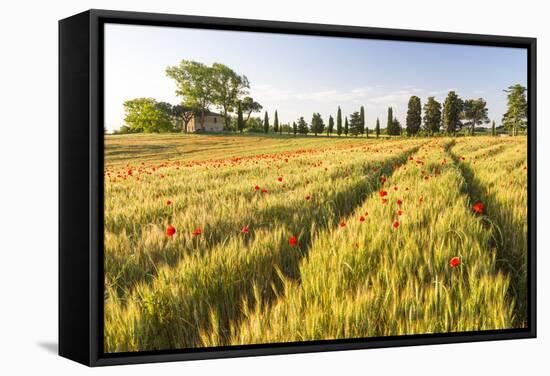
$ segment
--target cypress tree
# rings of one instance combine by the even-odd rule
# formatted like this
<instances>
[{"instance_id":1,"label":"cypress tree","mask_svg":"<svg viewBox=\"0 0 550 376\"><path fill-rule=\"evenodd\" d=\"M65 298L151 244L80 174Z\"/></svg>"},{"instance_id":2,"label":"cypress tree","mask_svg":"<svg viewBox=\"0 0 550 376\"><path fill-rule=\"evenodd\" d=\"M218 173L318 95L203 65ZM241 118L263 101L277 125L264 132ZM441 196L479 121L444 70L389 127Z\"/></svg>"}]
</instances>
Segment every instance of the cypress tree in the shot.
<instances>
[{"instance_id":1,"label":"cypress tree","mask_svg":"<svg viewBox=\"0 0 550 376\"><path fill-rule=\"evenodd\" d=\"M329 121L327 129L327 136L331 136L329 135L332 134L334 129L334 120L332 116L330 114L329 119Z\"/></svg>"},{"instance_id":2,"label":"cypress tree","mask_svg":"<svg viewBox=\"0 0 550 376\"><path fill-rule=\"evenodd\" d=\"M293 122L292 127L294 135L298 134L297 133L297 126L296 122Z\"/></svg>"},{"instance_id":3,"label":"cypress tree","mask_svg":"<svg viewBox=\"0 0 550 376\"><path fill-rule=\"evenodd\" d=\"M376 137L377 138L379 138L380 132L380 123L378 118L377 117L375 129Z\"/></svg>"},{"instance_id":4,"label":"cypress tree","mask_svg":"<svg viewBox=\"0 0 550 376\"><path fill-rule=\"evenodd\" d=\"M444 130L449 134L455 135L457 130L462 126L460 120L462 113L463 109L463 105L462 101L454 91L450 91L447 96L445 100L443 105L442 120Z\"/></svg>"},{"instance_id":5,"label":"cypress tree","mask_svg":"<svg viewBox=\"0 0 550 376\"><path fill-rule=\"evenodd\" d=\"M360 124L359 128L360 134L363 134L365 131L365 113L364 106L361 106L360 109Z\"/></svg>"},{"instance_id":6,"label":"cypress tree","mask_svg":"<svg viewBox=\"0 0 550 376\"><path fill-rule=\"evenodd\" d=\"M274 116L274 122L273 129L276 134L279 130L279 127L278 114L276 109Z\"/></svg>"},{"instance_id":7,"label":"cypress tree","mask_svg":"<svg viewBox=\"0 0 550 376\"><path fill-rule=\"evenodd\" d=\"M435 132L439 132L441 124L441 104L433 97L429 97L424 107L424 127L427 132L432 136Z\"/></svg>"},{"instance_id":8,"label":"cypress tree","mask_svg":"<svg viewBox=\"0 0 550 376\"><path fill-rule=\"evenodd\" d=\"M268 115L266 110L264 117L264 133L266 133L266 135L269 131L269 120Z\"/></svg>"},{"instance_id":9,"label":"cypress tree","mask_svg":"<svg viewBox=\"0 0 550 376\"><path fill-rule=\"evenodd\" d=\"M411 96L408 103L408 107L406 119L406 131L408 136L414 135L418 133L420 129L422 121L422 114L421 101L419 97L415 96Z\"/></svg>"},{"instance_id":10,"label":"cypress tree","mask_svg":"<svg viewBox=\"0 0 550 376\"><path fill-rule=\"evenodd\" d=\"M394 135L394 126L393 115L393 111L392 107L388 107L387 124L386 130L388 135Z\"/></svg>"},{"instance_id":11,"label":"cypress tree","mask_svg":"<svg viewBox=\"0 0 550 376\"><path fill-rule=\"evenodd\" d=\"M496 136L496 127L494 119L492 122L492 127L491 132L492 130L492 136Z\"/></svg>"},{"instance_id":12,"label":"cypress tree","mask_svg":"<svg viewBox=\"0 0 550 376\"><path fill-rule=\"evenodd\" d=\"M300 117L298 121L298 126L297 124L298 130L298 132L301 134L307 135L307 134L309 131L308 126L303 117Z\"/></svg>"},{"instance_id":13,"label":"cypress tree","mask_svg":"<svg viewBox=\"0 0 550 376\"><path fill-rule=\"evenodd\" d=\"M337 133L339 137L342 133L342 116L340 107L338 107L337 116Z\"/></svg>"}]
</instances>

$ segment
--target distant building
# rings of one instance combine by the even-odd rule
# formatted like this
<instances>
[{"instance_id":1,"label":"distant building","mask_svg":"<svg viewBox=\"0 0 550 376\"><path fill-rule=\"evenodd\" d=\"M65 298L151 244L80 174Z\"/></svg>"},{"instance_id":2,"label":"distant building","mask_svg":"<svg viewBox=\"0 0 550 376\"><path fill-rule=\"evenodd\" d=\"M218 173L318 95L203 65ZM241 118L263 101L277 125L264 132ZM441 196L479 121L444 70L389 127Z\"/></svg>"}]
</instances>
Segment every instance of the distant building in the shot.
<instances>
[{"instance_id":1,"label":"distant building","mask_svg":"<svg viewBox=\"0 0 550 376\"><path fill-rule=\"evenodd\" d=\"M201 114L199 113L192 118L189 123L187 129L188 132L222 132L224 126L223 115L213 112L207 111L204 115L204 123L201 128Z\"/></svg>"}]
</instances>

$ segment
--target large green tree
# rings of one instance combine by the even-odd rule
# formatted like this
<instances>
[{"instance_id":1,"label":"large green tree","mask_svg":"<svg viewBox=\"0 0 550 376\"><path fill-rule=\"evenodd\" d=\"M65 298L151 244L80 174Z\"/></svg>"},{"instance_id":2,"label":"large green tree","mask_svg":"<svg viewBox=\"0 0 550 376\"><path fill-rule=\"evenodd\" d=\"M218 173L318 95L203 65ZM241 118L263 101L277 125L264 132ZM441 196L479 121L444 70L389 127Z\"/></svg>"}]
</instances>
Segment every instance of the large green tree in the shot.
<instances>
[{"instance_id":1,"label":"large green tree","mask_svg":"<svg viewBox=\"0 0 550 376\"><path fill-rule=\"evenodd\" d=\"M424 128L428 134L433 135L439 131L441 126L441 104L434 98L436 97L430 96L424 106Z\"/></svg>"},{"instance_id":2,"label":"large green tree","mask_svg":"<svg viewBox=\"0 0 550 376\"><path fill-rule=\"evenodd\" d=\"M316 136L324 131L325 125L320 113L314 113L312 116L311 126L311 130L315 135Z\"/></svg>"},{"instance_id":3,"label":"large green tree","mask_svg":"<svg viewBox=\"0 0 550 376\"><path fill-rule=\"evenodd\" d=\"M342 133L342 115L340 107L338 107L337 114L337 133L339 137Z\"/></svg>"},{"instance_id":4,"label":"large green tree","mask_svg":"<svg viewBox=\"0 0 550 376\"><path fill-rule=\"evenodd\" d=\"M303 117L298 118L297 129L300 134L307 135L309 131L308 126Z\"/></svg>"},{"instance_id":5,"label":"large green tree","mask_svg":"<svg viewBox=\"0 0 550 376\"><path fill-rule=\"evenodd\" d=\"M245 97L240 101L242 108L243 114L246 114L246 118L244 120L245 127L247 124L253 112L254 113L260 112L263 108L261 104L257 102L251 97Z\"/></svg>"},{"instance_id":6,"label":"large green tree","mask_svg":"<svg viewBox=\"0 0 550 376\"><path fill-rule=\"evenodd\" d=\"M184 133L188 131L188 125L191 120L195 114L196 110L192 107L182 103L183 104L176 105L172 107L172 114L176 119L180 119L182 125L181 129Z\"/></svg>"},{"instance_id":7,"label":"large green tree","mask_svg":"<svg viewBox=\"0 0 550 376\"><path fill-rule=\"evenodd\" d=\"M519 129L524 129L528 126L527 117L527 107L528 109L526 93L527 88L519 84L510 86L507 90L503 90L507 93L507 111L504 115L502 121L504 128L511 131L512 135L516 135Z\"/></svg>"},{"instance_id":8,"label":"large green tree","mask_svg":"<svg viewBox=\"0 0 550 376\"><path fill-rule=\"evenodd\" d=\"M387 121L387 126L386 131L388 135L400 135L401 131L401 127L399 123L395 121L393 114L393 108L389 106L388 110Z\"/></svg>"},{"instance_id":9,"label":"large green tree","mask_svg":"<svg viewBox=\"0 0 550 376\"><path fill-rule=\"evenodd\" d=\"M453 91L449 91L449 92L443 104L442 121L445 132L450 135L455 135L457 130L458 130L462 127L461 118L464 106L463 102L457 94Z\"/></svg>"},{"instance_id":10,"label":"large green tree","mask_svg":"<svg viewBox=\"0 0 550 376\"><path fill-rule=\"evenodd\" d=\"M411 96L408 102L408 107L406 119L406 132L408 136L412 136L417 134L420 130L422 121L422 114L421 101L418 96Z\"/></svg>"},{"instance_id":11,"label":"large green tree","mask_svg":"<svg viewBox=\"0 0 550 376\"><path fill-rule=\"evenodd\" d=\"M490 121L488 117L488 110L486 106L486 101L481 98L476 99L469 99L464 102L462 116L465 121L464 125L470 127L470 134L475 136L475 126L483 124L488 124Z\"/></svg>"},{"instance_id":12,"label":"large green tree","mask_svg":"<svg viewBox=\"0 0 550 376\"><path fill-rule=\"evenodd\" d=\"M166 70L166 74L176 82L176 94L184 99L186 103L197 110L200 114L200 122L202 128L204 125L205 114L214 103L216 99L216 94L213 79L213 69L202 63L193 61L183 60L177 66L169 66Z\"/></svg>"},{"instance_id":13,"label":"large green tree","mask_svg":"<svg viewBox=\"0 0 550 376\"><path fill-rule=\"evenodd\" d=\"M356 111L350 115L349 128L349 133L354 136L356 136L360 134L362 134L362 121L360 112Z\"/></svg>"},{"instance_id":14,"label":"large green tree","mask_svg":"<svg viewBox=\"0 0 550 376\"><path fill-rule=\"evenodd\" d=\"M230 68L223 64L217 63L213 63L211 69L211 75L213 95L213 104L221 109L224 117L225 129L229 129L230 119L229 113L235 110L239 98L247 94L250 86L247 77L243 75L239 75Z\"/></svg>"},{"instance_id":15,"label":"large green tree","mask_svg":"<svg viewBox=\"0 0 550 376\"><path fill-rule=\"evenodd\" d=\"M131 132L143 132L147 133L160 132L167 132L173 130L173 126L171 109L166 106L165 103L160 103L152 98L138 98L126 101L123 104L125 112L125 124L129 127Z\"/></svg>"}]
</instances>

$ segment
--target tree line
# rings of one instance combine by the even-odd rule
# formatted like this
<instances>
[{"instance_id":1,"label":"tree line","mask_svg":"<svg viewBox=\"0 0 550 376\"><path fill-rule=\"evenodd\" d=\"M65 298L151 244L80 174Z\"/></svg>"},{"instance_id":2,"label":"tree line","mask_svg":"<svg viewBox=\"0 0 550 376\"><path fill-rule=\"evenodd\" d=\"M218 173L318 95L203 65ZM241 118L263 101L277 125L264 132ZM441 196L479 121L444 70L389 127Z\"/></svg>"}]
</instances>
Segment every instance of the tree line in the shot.
<instances>
[{"instance_id":1,"label":"tree line","mask_svg":"<svg viewBox=\"0 0 550 376\"><path fill-rule=\"evenodd\" d=\"M224 131L300 134L304 136L312 132L315 136L326 133L328 137L333 134L349 136L359 136L373 134L378 137L383 133L392 136L404 135L411 136L431 136L439 134L455 135L464 128L473 136L477 126L489 123L487 103L483 98L471 99L461 99L455 91L449 91L443 103L438 102L433 95L429 97L423 105L419 96L412 95L409 99L404 127L394 115L392 106L388 108L385 128L381 130L379 118L371 131L366 124L365 106L343 118L340 106L337 110L335 120L331 114L326 125L320 113L314 113L309 124L302 116L292 123L280 124L277 109L271 124L267 110L262 119L251 115L261 111L264 107L249 95L250 83L246 76L237 74L234 70L220 63L214 63L210 66L194 61L183 60L177 65L167 67L165 74L176 82L176 95L182 99L178 105L157 101L153 98L137 98L124 102L126 124L119 129L118 133L186 131L189 123L194 116L204 126L205 115L213 108L218 109L224 117ZM524 86L517 84L507 87L507 110L502 119L502 127L508 130L514 135L527 128L527 91ZM491 130L496 135L496 125L493 119Z\"/></svg>"}]
</instances>

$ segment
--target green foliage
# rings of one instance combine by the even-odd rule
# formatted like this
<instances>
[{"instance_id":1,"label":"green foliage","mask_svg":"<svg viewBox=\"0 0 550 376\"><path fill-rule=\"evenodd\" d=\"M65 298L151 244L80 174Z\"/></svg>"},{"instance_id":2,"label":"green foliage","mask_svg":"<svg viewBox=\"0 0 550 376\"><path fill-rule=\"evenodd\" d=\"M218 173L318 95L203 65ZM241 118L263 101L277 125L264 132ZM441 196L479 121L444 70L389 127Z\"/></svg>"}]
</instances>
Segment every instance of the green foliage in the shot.
<instances>
[{"instance_id":1,"label":"green foliage","mask_svg":"<svg viewBox=\"0 0 550 376\"><path fill-rule=\"evenodd\" d=\"M213 104L222 109L223 114L226 127L229 125L229 112L233 112L233 111L237 104L239 97L248 94L249 82L246 76L240 76L230 68L220 63L214 63L211 68L211 78L212 82L211 86L213 91Z\"/></svg>"},{"instance_id":2,"label":"green foliage","mask_svg":"<svg viewBox=\"0 0 550 376\"><path fill-rule=\"evenodd\" d=\"M166 74L176 82L176 95L181 96L189 106L194 108L201 113L200 119L201 125L204 125L204 114L214 102L218 100L214 89L213 72L212 68L202 63L186 60L182 60L179 65L173 66L169 66L166 70Z\"/></svg>"},{"instance_id":3,"label":"green foliage","mask_svg":"<svg viewBox=\"0 0 550 376\"><path fill-rule=\"evenodd\" d=\"M320 113L314 113L312 116L311 126L311 130L317 137L317 134L321 133L324 131L325 125Z\"/></svg>"},{"instance_id":4,"label":"green foliage","mask_svg":"<svg viewBox=\"0 0 550 376\"><path fill-rule=\"evenodd\" d=\"M393 108L389 106L388 111L388 115L387 126L386 131L388 135L400 135L401 133L401 126L398 120L393 117Z\"/></svg>"},{"instance_id":5,"label":"green foliage","mask_svg":"<svg viewBox=\"0 0 550 376\"><path fill-rule=\"evenodd\" d=\"M443 127L447 134L453 135L462 127L461 118L464 106L462 101L457 94L453 91L449 91L449 92L444 102L443 107L442 119Z\"/></svg>"},{"instance_id":6,"label":"green foliage","mask_svg":"<svg viewBox=\"0 0 550 376\"><path fill-rule=\"evenodd\" d=\"M470 127L470 134L473 135L475 134L475 125L488 124L490 121L488 117L488 110L486 106L486 101L481 98L477 99L469 99L464 102L463 108L463 112L462 117L467 121L463 124Z\"/></svg>"},{"instance_id":7,"label":"green foliage","mask_svg":"<svg viewBox=\"0 0 550 376\"><path fill-rule=\"evenodd\" d=\"M269 131L269 120L267 111L266 110L264 117L264 124L263 122L264 128L264 133L266 133L266 135Z\"/></svg>"},{"instance_id":8,"label":"green foliage","mask_svg":"<svg viewBox=\"0 0 550 376\"><path fill-rule=\"evenodd\" d=\"M432 136L440 130L441 124L441 104L432 96L428 98L428 99L424 106L424 128L427 133Z\"/></svg>"},{"instance_id":9,"label":"green foliage","mask_svg":"<svg viewBox=\"0 0 550 376\"><path fill-rule=\"evenodd\" d=\"M338 107L337 114L337 133L339 137L342 133L342 115L340 107Z\"/></svg>"},{"instance_id":10,"label":"green foliage","mask_svg":"<svg viewBox=\"0 0 550 376\"><path fill-rule=\"evenodd\" d=\"M380 132L380 123L378 118L377 117L375 129L376 138L379 138Z\"/></svg>"},{"instance_id":11,"label":"green foliage","mask_svg":"<svg viewBox=\"0 0 550 376\"><path fill-rule=\"evenodd\" d=\"M245 127L250 118L252 113L260 112L263 108L259 103L254 101L252 97L244 97L240 102L242 107L242 111L246 114L246 119L244 119L244 121Z\"/></svg>"},{"instance_id":12,"label":"green foliage","mask_svg":"<svg viewBox=\"0 0 550 376\"><path fill-rule=\"evenodd\" d=\"M296 135L298 131L296 122L293 122L292 126L293 134Z\"/></svg>"},{"instance_id":13,"label":"green foliage","mask_svg":"<svg viewBox=\"0 0 550 376\"><path fill-rule=\"evenodd\" d=\"M491 134L492 136L496 136L496 125L494 120L492 121Z\"/></svg>"},{"instance_id":14,"label":"green foliage","mask_svg":"<svg viewBox=\"0 0 550 376\"><path fill-rule=\"evenodd\" d=\"M332 116L330 114L327 130L327 136L329 136L333 133L334 129L334 120Z\"/></svg>"},{"instance_id":15,"label":"green foliage","mask_svg":"<svg viewBox=\"0 0 550 376\"><path fill-rule=\"evenodd\" d=\"M300 117L297 124L297 130L300 134L307 135L309 131L308 126L303 117Z\"/></svg>"},{"instance_id":16,"label":"green foliage","mask_svg":"<svg viewBox=\"0 0 550 376\"><path fill-rule=\"evenodd\" d=\"M406 132L408 136L416 135L420 131L422 120L422 114L421 101L419 97L415 96L411 96L408 103L408 107L406 119Z\"/></svg>"},{"instance_id":17,"label":"green foliage","mask_svg":"<svg viewBox=\"0 0 550 376\"><path fill-rule=\"evenodd\" d=\"M346 115L345 120L344 133L347 137L349 130L349 125L347 116Z\"/></svg>"},{"instance_id":18,"label":"green foliage","mask_svg":"<svg viewBox=\"0 0 550 376\"><path fill-rule=\"evenodd\" d=\"M354 136L356 136L363 133L362 126L362 121L360 112L355 112L350 115L349 128L349 133Z\"/></svg>"},{"instance_id":19,"label":"green foliage","mask_svg":"<svg viewBox=\"0 0 550 376\"><path fill-rule=\"evenodd\" d=\"M244 129L244 121L243 117L242 106L241 102L238 102L237 108L238 106L237 113L237 127L238 131L242 133Z\"/></svg>"},{"instance_id":20,"label":"green foliage","mask_svg":"<svg viewBox=\"0 0 550 376\"><path fill-rule=\"evenodd\" d=\"M125 122L132 131L133 133L138 132L152 133L155 132L166 132L174 130L171 115L171 109L164 103L160 103L152 98L136 98L136 99L125 101L123 105L125 112Z\"/></svg>"},{"instance_id":21,"label":"green foliage","mask_svg":"<svg viewBox=\"0 0 550 376\"><path fill-rule=\"evenodd\" d=\"M511 86L505 91L507 94L507 112L503 115L502 123L505 129L511 130L513 135L516 135L519 129L525 129L527 126L527 108L526 87L517 84Z\"/></svg>"},{"instance_id":22,"label":"green foliage","mask_svg":"<svg viewBox=\"0 0 550 376\"><path fill-rule=\"evenodd\" d=\"M177 129L186 132L188 131L188 125L191 120L195 114L196 109L190 106L183 103L178 105L172 106L172 116L177 119L177 123L179 123L182 125ZM180 122L181 119L181 124Z\"/></svg>"},{"instance_id":23,"label":"green foliage","mask_svg":"<svg viewBox=\"0 0 550 376\"><path fill-rule=\"evenodd\" d=\"M274 120L273 129L276 134L279 130L279 123L277 110L276 109L274 116Z\"/></svg>"},{"instance_id":24,"label":"green foliage","mask_svg":"<svg viewBox=\"0 0 550 376\"><path fill-rule=\"evenodd\" d=\"M364 106L361 106L360 109L360 124L359 128L360 134L363 134L365 131L365 122L366 122Z\"/></svg>"}]
</instances>

